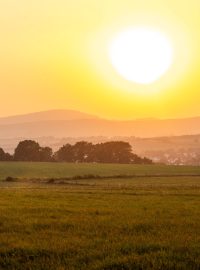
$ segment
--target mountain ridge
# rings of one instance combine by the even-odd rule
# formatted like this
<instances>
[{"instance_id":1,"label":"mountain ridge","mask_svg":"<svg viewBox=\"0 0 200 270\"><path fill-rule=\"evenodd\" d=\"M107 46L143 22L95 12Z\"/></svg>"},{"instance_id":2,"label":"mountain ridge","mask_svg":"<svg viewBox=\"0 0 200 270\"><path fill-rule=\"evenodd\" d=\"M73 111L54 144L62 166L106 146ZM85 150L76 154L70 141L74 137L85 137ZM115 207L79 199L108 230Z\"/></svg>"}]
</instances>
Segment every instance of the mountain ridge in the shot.
<instances>
[{"instance_id":1,"label":"mountain ridge","mask_svg":"<svg viewBox=\"0 0 200 270\"><path fill-rule=\"evenodd\" d=\"M131 136L147 138L151 137L168 136L193 135L200 133L200 117L195 117L175 119L159 119L153 118L130 120L117 120L105 119L92 115L72 110L48 110L50 111L45 111L27 114L5 117L0 117L0 138L7 138L26 137L26 138L50 136L59 137L79 137L102 136L112 137L115 136Z\"/></svg>"},{"instance_id":2,"label":"mountain ridge","mask_svg":"<svg viewBox=\"0 0 200 270\"><path fill-rule=\"evenodd\" d=\"M106 118L100 117L96 115L91 114L80 111L69 109L53 109L51 110L38 111L34 112L26 113L13 115L3 116L0 117L0 124L5 121L9 122L10 119L18 119L29 118L35 117L37 116L41 118L49 115L50 119L48 120L56 120L56 118L64 118L61 120L72 120L79 119L77 120L84 119L100 119L110 121L124 122L137 121L166 121L181 120L200 119L200 116L183 117L177 118L164 118L148 117L140 118L124 119ZM31 120L27 121L30 122L30 121Z\"/></svg>"},{"instance_id":3,"label":"mountain ridge","mask_svg":"<svg viewBox=\"0 0 200 270\"><path fill-rule=\"evenodd\" d=\"M53 110L48 110L35 112L24 114L13 115L2 117L0 117L0 125L5 124L12 124L19 123L34 122L43 120L50 120L48 121L55 120L66 120L85 119L91 119L95 118L97 119L99 117L79 111L73 110L55 109Z\"/></svg>"}]
</instances>

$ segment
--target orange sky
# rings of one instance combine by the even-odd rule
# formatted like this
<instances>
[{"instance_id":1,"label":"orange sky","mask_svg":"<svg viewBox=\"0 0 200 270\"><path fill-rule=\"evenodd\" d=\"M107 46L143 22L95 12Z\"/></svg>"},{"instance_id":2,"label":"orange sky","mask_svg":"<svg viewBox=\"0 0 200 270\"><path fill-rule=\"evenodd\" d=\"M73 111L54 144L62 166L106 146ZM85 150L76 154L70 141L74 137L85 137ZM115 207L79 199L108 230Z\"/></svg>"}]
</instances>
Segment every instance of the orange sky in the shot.
<instances>
[{"instance_id":1,"label":"orange sky","mask_svg":"<svg viewBox=\"0 0 200 270\"><path fill-rule=\"evenodd\" d=\"M58 108L67 109L74 109L98 115L102 117L124 119L150 117L169 118L195 116L200 115L199 97L200 85L200 4L199 0L184 1L180 0L125 0L121 1L107 0L36 0L32 1L22 0L0 0L0 32L1 42L0 57L1 61L0 70L1 99L0 116L24 113ZM174 62L168 72L155 83L148 85L141 85L127 81L115 72L108 55L108 47L117 33L134 26L150 26L166 34L172 42L174 49Z\"/></svg>"}]
</instances>

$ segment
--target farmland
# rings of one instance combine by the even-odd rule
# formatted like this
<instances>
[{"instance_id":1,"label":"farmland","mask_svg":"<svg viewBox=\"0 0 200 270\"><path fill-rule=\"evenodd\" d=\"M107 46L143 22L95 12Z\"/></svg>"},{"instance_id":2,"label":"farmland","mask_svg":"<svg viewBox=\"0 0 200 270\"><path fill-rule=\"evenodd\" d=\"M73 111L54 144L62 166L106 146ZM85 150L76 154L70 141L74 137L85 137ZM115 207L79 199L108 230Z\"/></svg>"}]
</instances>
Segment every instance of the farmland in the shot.
<instances>
[{"instance_id":1,"label":"farmland","mask_svg":"<svg viewBox=\"0 0 200 270\"><path fill-rule=\"evenodd\" d=\"M200 167L183 167L150 165L144 166L127 165L34 163L10 163L0 163L0 269L35 269L63 270L90 269L101 270L120 269L200 269L200 217L199 213L200 205ZM66 179L62 182L44 182L40 180L49 178ZM94 175L93 179L72 179L78 175ZM17 181L9 182L4 180L9 176L16 177ZM99 180L95 175L102 176ZM39 181L29 181L35 178Z\"/></svg>"},{"instance_id":2,"label":"farmland","mask_svg":"<svg viewBox=\"0 0 200 270\"><path fill-rule=\"evenodd\" d=\"M156 175L161 176L176 176L183 175L187 176L200 175L200 166L177 166L155 165L148 165L118 164L101 164L79 163L68 163L28 162L0 162L0 180L4 179L9 176L13 177L22 178L52 178L73 177L79 175L81 176L90 174L96 176L94 175L105 176L127 175L134 176L152 176Z\"/></svg>"}]
</instances>

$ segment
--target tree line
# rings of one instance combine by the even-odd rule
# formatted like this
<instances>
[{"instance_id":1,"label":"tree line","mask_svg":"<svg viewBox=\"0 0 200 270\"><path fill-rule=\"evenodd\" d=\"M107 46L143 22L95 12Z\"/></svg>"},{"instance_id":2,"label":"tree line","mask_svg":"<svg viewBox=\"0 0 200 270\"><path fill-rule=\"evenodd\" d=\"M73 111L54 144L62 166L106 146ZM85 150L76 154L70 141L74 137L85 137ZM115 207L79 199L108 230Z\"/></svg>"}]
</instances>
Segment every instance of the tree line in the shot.
<instances>
[{"instance_id":1,"label":"tree line","mask_svg":"<svg viewBox=\"0 0 200 270\"><path fill-rule=\"evenodd\" d=\"M31 140L25 140L20 142L15 149L13 155L7 153L0 147L0 161L12 161L53 162L88 162L102 163L141 164L150 164L153 162L147 158L142 158L132 152L132 147L128 142L118 141L112 141L103 143L93 144L89 142L83 141L78 142L73 145L69 144L63 145L59 150L55 152L49 147L41 147L37 141Z\"/></svg>"}]
</instances>

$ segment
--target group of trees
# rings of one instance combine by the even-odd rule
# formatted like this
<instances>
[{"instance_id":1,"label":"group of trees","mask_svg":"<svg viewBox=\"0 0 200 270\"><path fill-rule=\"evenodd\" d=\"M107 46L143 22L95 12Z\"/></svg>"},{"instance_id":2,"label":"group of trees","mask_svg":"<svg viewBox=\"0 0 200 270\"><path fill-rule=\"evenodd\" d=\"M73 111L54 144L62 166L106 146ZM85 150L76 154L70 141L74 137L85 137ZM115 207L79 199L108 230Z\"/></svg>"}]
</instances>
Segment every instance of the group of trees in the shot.
<instances>
[{"instance_id":1,"label":"group of trees","mask_svg":"<svg viewBox=\"0 0 200 270\"><path fill-rule=\"evenodd\" d=\"M126 142L120 141L114 141L102 143L94 144L84 141L78 142L74 145L68 144L63 145L59 150L54 153L50 147L42 147L36 142L32 140L24 140L19 143L15 150L13 155L6 153L0 147L0 160L3 161L43 161L66 162L85 162L108 163L118 163L141 164L150 164L153 162L147 158L142 158L137 155L132 153L132 148L130 144Z\"/></svg>"},{"instance_id":2,"label":"group of trees","mask_svg":"<svg viewBox=\"0 0 200 270\"><path fill-rule=\"evenodd\" d=\"M30 140L26 140L19 142L19 143L15 150L13 155L9 154L10 153L5 153L3 149L1 147L0 150L0 161L52 161L53 156L53 152L51 148L49 147L41 147L37 142Z\"/></svg>"}]
</instances>

